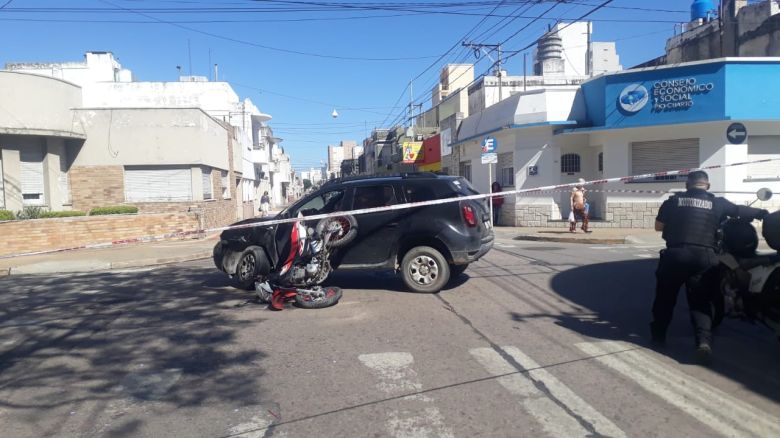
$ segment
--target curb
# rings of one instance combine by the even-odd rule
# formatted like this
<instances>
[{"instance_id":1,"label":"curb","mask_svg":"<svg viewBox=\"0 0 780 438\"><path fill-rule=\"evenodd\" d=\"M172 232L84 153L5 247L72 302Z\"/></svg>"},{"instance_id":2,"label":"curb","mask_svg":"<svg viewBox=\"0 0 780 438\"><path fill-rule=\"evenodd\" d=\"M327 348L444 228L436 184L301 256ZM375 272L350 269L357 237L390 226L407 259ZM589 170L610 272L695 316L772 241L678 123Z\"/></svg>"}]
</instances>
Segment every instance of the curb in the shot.
<instances>
[{"instance_id":1,"label":"curb","mask_svg":"<svg viewBox=\"0 0 780 438\"><path fill-rule=\"evenodd\" d=\"M622 244L629 243L628 238L584 238L562 237L549 236L531 235L520 235L513 238L513 240L534 241L566 243L589 244Z\"/></svg>"},{"instance_id":2,"label":"curb","mask_svg":"<svg viewBox=\"0 0 780 438\"><path fill-rule=\"evenodd\" d=\"M19 272L19 270L23 270L25 266L17 267L13 267L0 269L0 277L23 275L40 275L53 274L74 273L72 274L95 272L110 270L135 268L164 265L174 263L212 258L212 250L205 250L198 252L175 257L148 259L144 259L116 262L89 266L72 270L64 271L51 270L39 271L33 273Z\"/></svg>"}]
</instances>

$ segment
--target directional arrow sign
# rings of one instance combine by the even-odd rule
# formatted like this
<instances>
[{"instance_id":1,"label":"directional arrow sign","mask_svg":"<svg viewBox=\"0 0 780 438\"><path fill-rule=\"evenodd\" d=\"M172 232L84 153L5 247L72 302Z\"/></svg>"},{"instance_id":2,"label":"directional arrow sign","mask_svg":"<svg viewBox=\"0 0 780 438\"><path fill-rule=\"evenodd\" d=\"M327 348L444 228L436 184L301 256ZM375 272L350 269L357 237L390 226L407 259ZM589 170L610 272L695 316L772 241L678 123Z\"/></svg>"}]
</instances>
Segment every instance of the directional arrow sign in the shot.
<instances>
[{"instance_id":1,"label":"directional arrow sign","mask_svg":"<svg viewBox=\"0 0 780 438\"><path fill-rule=\"evenodd\" d=\"M746 127L741 123L732 123L727 129L726 133L728 141L732 144L744 144L746 140L748 135Z\"/></svg>"}]
</instances>

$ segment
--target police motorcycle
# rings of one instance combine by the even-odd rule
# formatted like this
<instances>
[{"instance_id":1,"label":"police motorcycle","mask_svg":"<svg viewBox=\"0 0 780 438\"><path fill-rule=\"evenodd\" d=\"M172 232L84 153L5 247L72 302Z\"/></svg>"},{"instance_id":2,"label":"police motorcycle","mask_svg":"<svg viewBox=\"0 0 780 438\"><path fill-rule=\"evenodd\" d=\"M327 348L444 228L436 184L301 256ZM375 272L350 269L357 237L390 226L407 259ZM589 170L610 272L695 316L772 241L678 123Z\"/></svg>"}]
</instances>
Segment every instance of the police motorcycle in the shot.
<instances>
[{"instance_id":1,"label":"police motorcycle","mask_svg":"<svg viewBox=\"0 0 780 438\"><path fill-rule=\"evenodd\" d=\"M322 287L321 283L325 281L332 270L330 259L333 250L348 244L354 239L357 233L353 217L334 217L320 220L314 228L308 228L302 220L296 221L291 228L288 254L277 270L255 281L255 290L261 302L269 303L269 308L273 310L283 310L286 302L292 302L299 307L313 309L329 307L337 304L342 296L342 289L332 286Z\"/></svg>"},{"instance_id":2,"label":"police motorcycle","mask_svg":"<svg viewBox=\"0 0 780 438\"><path fill-rule=\"evenodd\" d=\"M713 326L719 325L724 316L740 318L752 322L759 322L771 329L780 337L780 254L776 251L780 250L780 210L766 216L762 222L762 234L768 244L775 252L767 254L757 253L758 241L758 234L749 220L735 218L729 219L722 224L720 235L721 250L719 257L718 277L720 288L720 292L713 301ZM772 197L772 191L763 187L757 193L757 200L766 201Z\"/></svg>"}]
</instances>

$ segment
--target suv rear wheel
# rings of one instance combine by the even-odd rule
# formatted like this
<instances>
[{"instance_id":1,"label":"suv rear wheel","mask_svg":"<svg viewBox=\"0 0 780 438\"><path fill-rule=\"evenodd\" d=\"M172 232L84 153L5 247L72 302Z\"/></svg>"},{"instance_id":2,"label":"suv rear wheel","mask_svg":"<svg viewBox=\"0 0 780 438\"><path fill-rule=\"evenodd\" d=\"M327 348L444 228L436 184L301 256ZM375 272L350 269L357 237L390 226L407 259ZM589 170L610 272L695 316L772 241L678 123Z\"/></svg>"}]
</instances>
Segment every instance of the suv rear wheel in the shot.
<instances>
[{"instance_id":1,"label":"suv rear wheel","mask_svg":"<svg viewBox=\"0 0 780 438\"><path fill-rule=\"evenodd\" d=\"M401 265L401 273L403 281L411 291L421 293L435 293L440 291L446 284L450 277L450 267L443 255L437 250L431 247L423 246L411 248L404 256Z\"/></svg>"}]
</instances>

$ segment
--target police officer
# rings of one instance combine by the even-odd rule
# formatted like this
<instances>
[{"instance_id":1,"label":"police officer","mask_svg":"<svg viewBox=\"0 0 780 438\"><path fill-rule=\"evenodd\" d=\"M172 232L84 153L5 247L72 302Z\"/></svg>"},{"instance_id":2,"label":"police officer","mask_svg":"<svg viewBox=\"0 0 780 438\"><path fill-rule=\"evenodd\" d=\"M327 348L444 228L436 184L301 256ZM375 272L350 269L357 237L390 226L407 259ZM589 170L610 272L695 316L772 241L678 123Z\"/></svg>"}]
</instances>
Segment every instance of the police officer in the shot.
<instances>
[{"instance_id":1,"label":"police officer","mask_svg":"<svg viewBox=\"0 0 780 438\"><path fill-rule=\"evenodd\" d=\"M712 310L710 295L717 292L718 285L708 281L714 276L704 274L718 264L717 253L717 232L721 223L728 217L739 217L747 219L764 219L768 211L744 206L738 206L723 198L717 197L707 191L710 186L707 172L695 171L688 175L685 192L672 196L661 205L654 228L661 232L667 248L661 252L658 268L656 272L657 282L651 327L652 341L660 344L665 341L667 328L671 321L679 289L685 283L692 322L694 329L697 354L701 360L707 361L711 354L711 332Z\"/></svg>"}]
</instances>

